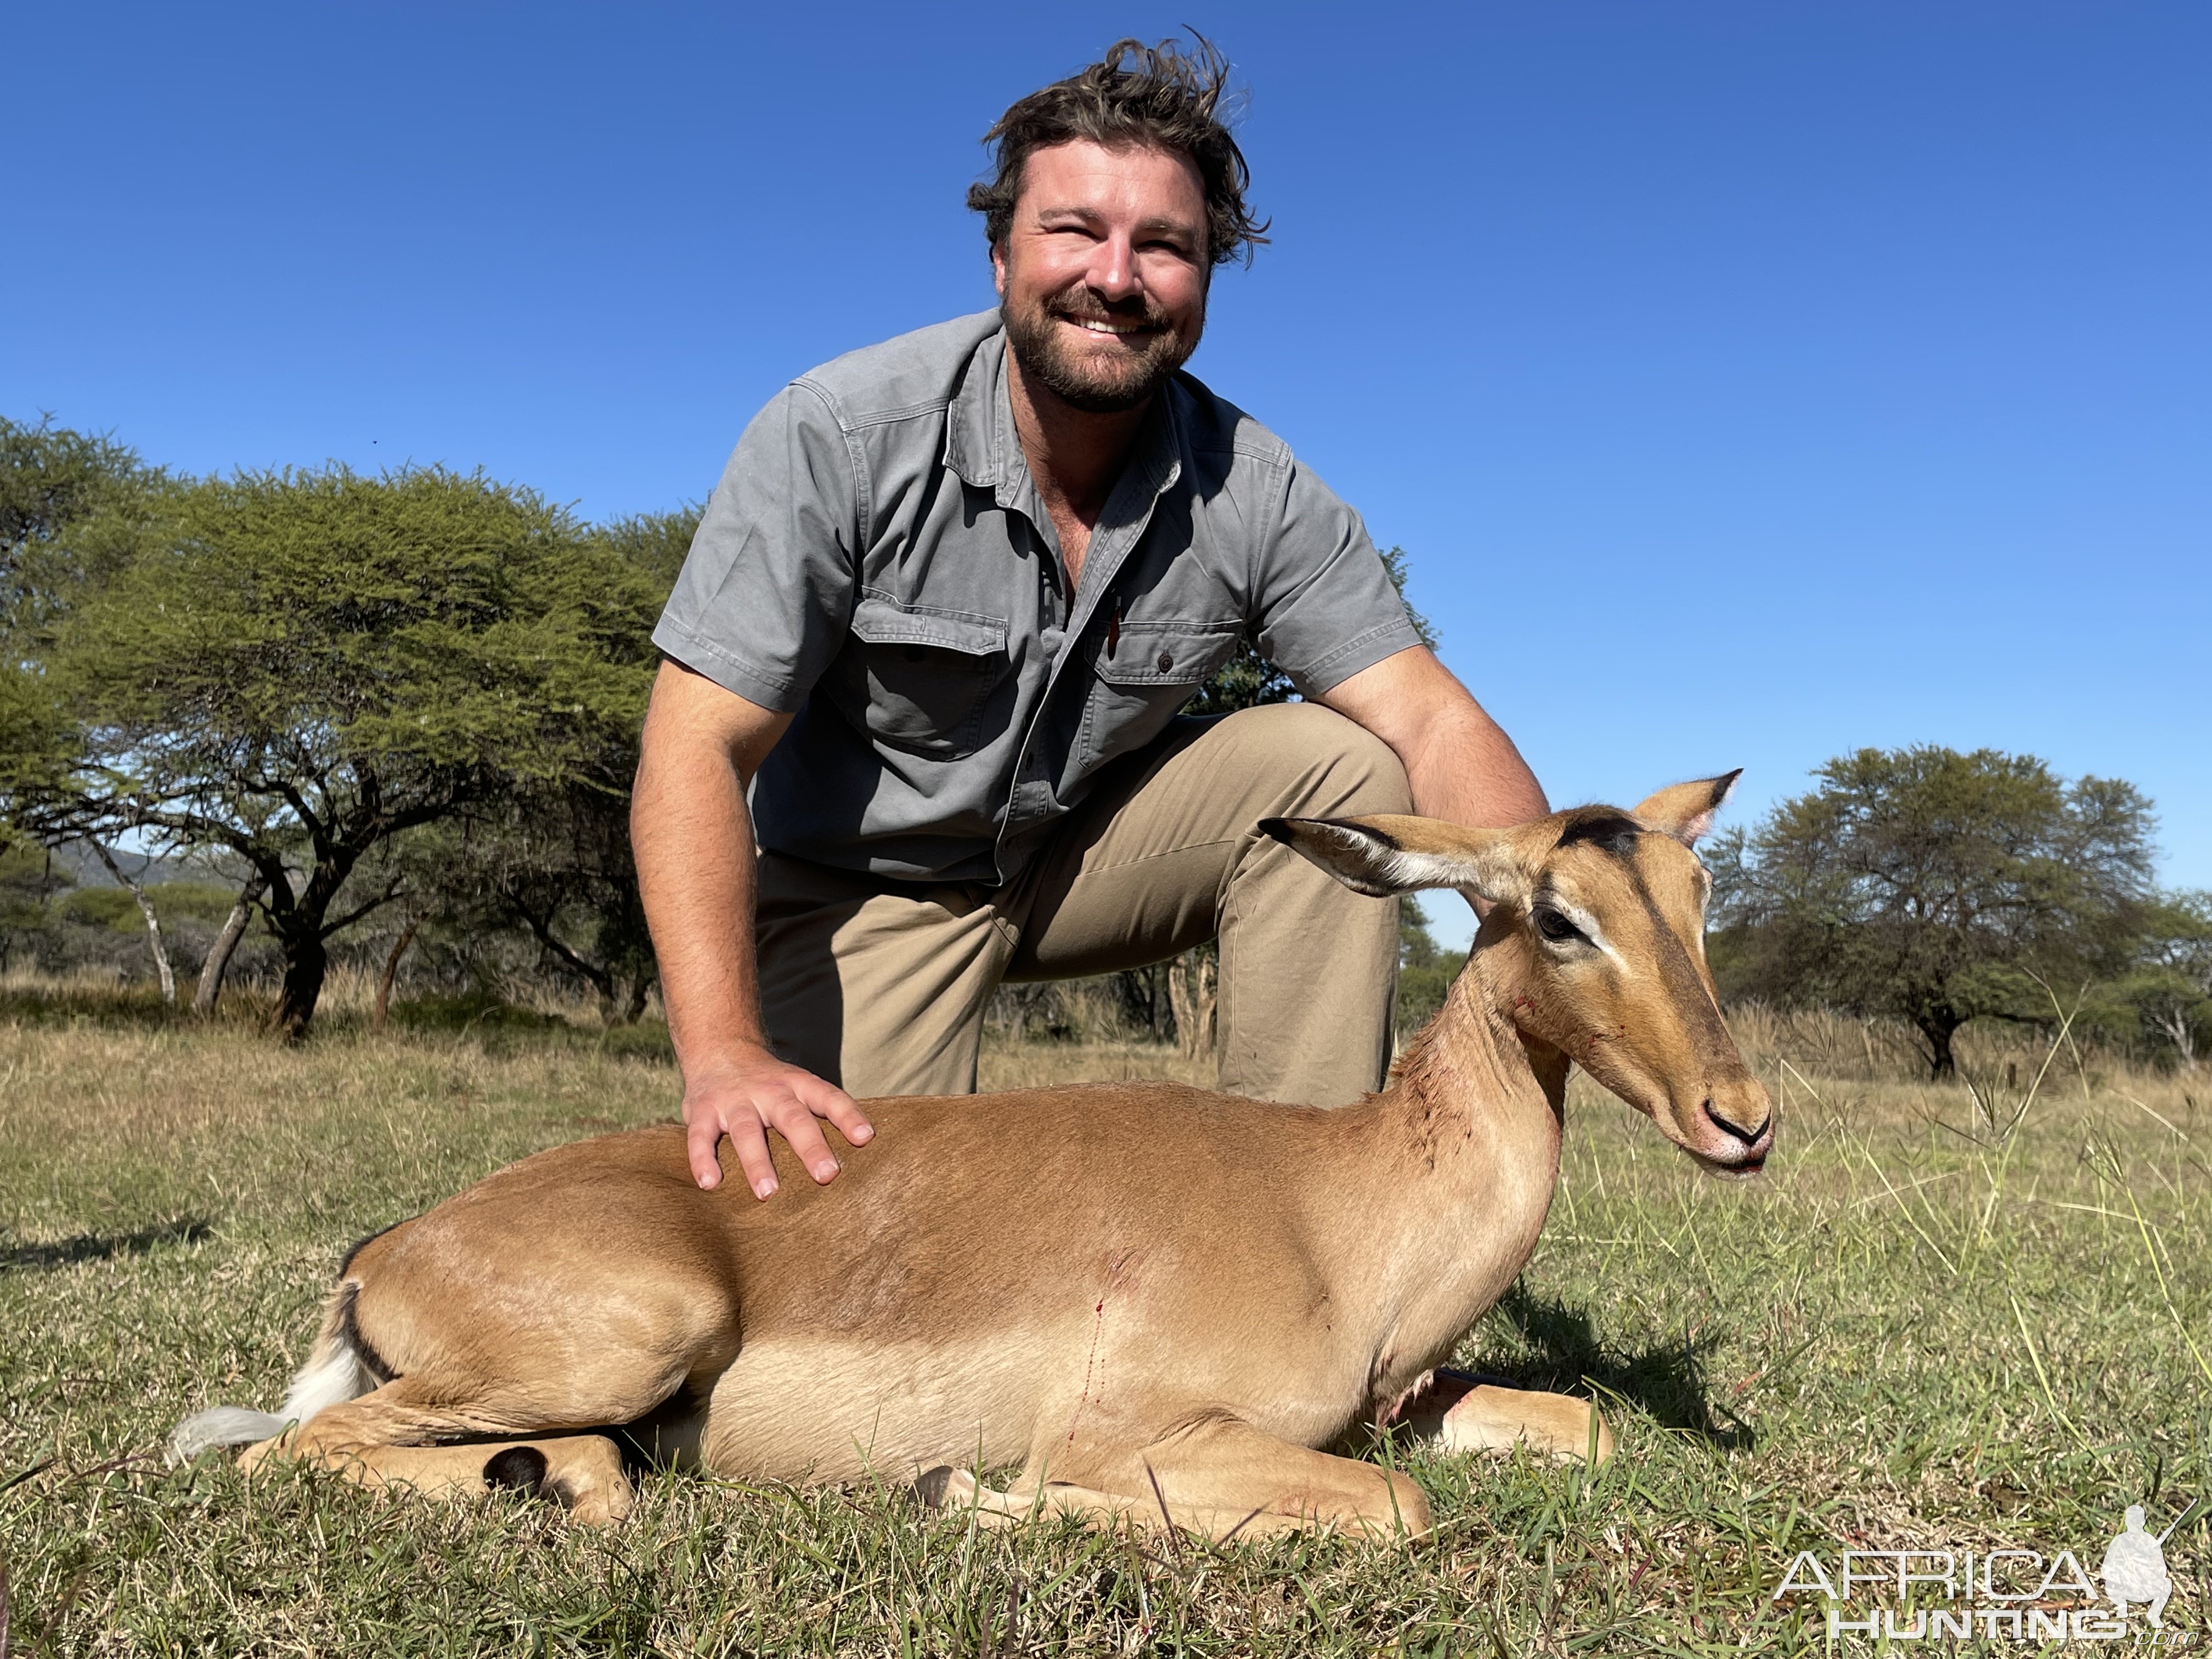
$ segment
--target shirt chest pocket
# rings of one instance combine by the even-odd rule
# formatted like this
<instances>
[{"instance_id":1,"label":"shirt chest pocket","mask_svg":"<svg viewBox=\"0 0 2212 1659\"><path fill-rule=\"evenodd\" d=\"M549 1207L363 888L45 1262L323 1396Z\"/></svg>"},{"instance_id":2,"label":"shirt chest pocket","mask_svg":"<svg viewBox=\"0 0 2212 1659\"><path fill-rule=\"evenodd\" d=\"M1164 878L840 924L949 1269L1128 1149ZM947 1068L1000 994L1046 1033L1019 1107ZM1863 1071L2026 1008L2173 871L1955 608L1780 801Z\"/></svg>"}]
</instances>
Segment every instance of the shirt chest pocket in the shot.
<instances>
[{"instance_id":1,"label":"shirt chest pocket","mask_svg":"<svg viewBox=\"0 0 2212 1659\"><path fill-rule=\"evenodd\" d=\"M877 740L908 752L939 759L963 758L978 747L989 693L1005 679L1008 668L1006 621L979 615L907 605L873 594L862 594L852 617L850 641L838 677L839 701L846 714Z\"/></svg>"},{"instance_id":2,"label":"shirt chest pocket","mask_svg":"<svg viewBox=\"0 0 2212 1659\"><path fill-rule=\"evenodd\" d=\"M1090 653L1093 683L1085 712L1082 745L1085 772L1149 744L1234 652L1243 629L1238 621L1125 620L1099 635Z\"/></svg>"}]
</instances>

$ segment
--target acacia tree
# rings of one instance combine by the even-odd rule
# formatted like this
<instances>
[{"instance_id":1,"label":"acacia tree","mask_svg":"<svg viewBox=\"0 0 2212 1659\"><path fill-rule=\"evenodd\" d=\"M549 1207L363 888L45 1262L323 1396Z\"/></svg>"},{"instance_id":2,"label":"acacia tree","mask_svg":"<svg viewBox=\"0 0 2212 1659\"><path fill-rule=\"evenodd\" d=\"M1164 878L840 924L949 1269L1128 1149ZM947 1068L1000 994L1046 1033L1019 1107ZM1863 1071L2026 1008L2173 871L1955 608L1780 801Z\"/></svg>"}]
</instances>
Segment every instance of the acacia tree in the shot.
<instances>
[{"instance_id":1,"label":"acacia tree","mask_svg":"<svg viewBox=\"0 0 2212 1659\"><path fill-rule=\"evenodd\" d=\"M2138 967L2115 988L2117 997L2155 1038L2171 1047L2179 1069L2193 1073L2199 1064L2200 1037L2212 1027L2212 892L2198 891L2172 894L2155 908L2147 923Z\"/></svg>"},{"instance_id":2,"label":"acacia tree","mask_svg":"<svg viewBox=\"0 0 2212 1659\"><path fill-rule=\"evenodd\" d=\"M634 566L532 492L440 469L408 470L374 479L338 466L208 480L178 489L114 574L78 595L40 630L37 687L48 720L67 722L73 759L63 778L13 780L13 811L44 839L131 830L173 848L228 848L259 878L258 908L283 955L277 1027L295 1040L307 1031L326 972L328 940L398 895L392 879L370 889L351 880L370 854L399 836L518 787L558 788L606 769L608 754L633 740L651 677L648 632L655 595Z\"/></svg>"},{"instance_id":3,"label":"acacia tree","mask_svg":"<svg viewBox=\"0 0 2212 1659\"><path fill-rule=\"evenodd\" d=\"M109 439L55 427L48 420L29 426L0 417L0 832L7 827L4 810L22 785L58 780L71 758L72 732L42 682L40 641L68 599L109 573L164 480L143 465L134 453Z\"/></svg>"},{"instance_id":4,"label":"acacia tree","mask_svg":"<svg viewBox=\"0 0 2212 1659\"><path fill-rule=\"evenodd\" d=\"M2072 983L2126 971L2151 899L2151 805L2130 784L2086 776L2069 786L2036 757L1924 745L1893 750L1863 750L1820 768L1815 791L1783 803L1755 830L1723 839L1708 858L1717 878L1715 965L1726 992L1902 1018L1919 1033L1932 1077L1954 1073L1956 1032L1976 1017L2041 1020L2051 1012L2043 981Z\"/></svg>"},{"instance_id":5,"label":"acacia tree","mask_svg":"<svg viewBox=\"0 0 2212 1659\"><path fill-rule=\"evenodd\" d=\"M483 935L518 929L535 941L546 964L591 989L607 1023L633 1023L643 1012L658 973L628 837L629 796L638 760L637 726L612 731L597 752L554 781L521 780L471 806L401 855L410 915ZM638 637L642 642L683 562L697 525L699 507L687 505L669 513L636 515L588 532L605 557L626 568L639 602Z\"/></svg>"}]
</instances>

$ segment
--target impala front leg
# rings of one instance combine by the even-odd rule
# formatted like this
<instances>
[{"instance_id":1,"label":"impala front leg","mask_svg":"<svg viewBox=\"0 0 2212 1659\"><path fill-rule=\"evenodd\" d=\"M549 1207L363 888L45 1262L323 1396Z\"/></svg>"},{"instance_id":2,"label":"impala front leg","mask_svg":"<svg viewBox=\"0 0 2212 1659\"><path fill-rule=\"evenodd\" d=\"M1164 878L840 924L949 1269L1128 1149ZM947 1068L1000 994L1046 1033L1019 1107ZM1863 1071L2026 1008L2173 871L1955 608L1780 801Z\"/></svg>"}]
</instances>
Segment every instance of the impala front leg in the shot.
<instances>
[{"instance_id":1,"label":"impala front leg","mask_svg":"<svg viewBox=\"0 0 2212 1659\"><path fill-rule=\"evenodd\" d=\"M1432 1374L1390 1413L1384 1426L1401 1426L1418 1439L1451 1451L1504 1449L1522 1443L1540 1452L1583 1459L1595 1466L1612 1456L1614 1441L1608 1426L1591 1402L1556 1393L1516 1389L1479 1382L1462 1373L1441 1370Z\"/></svg>"},{"instance_id":2,"label":"impala front leg","mask_svg":"<svg viewBox=\"0 0 2212 1659\"><path fill-rule=\"evenodd\" d=\"M922 1478L924 1501L948 1510L969 1510L988 1524L1001 1525L1036 1514L1074 1514L1095 1524L1131 1523L1152 1531L1173 1527L1218 1540L1290 1531L1343 1529L1377 1541L1404 1541L1425 1534L1433 1525L1426 1495L1409 1476L1378 1466L1289 1443L1230 1418L1213 1418L1180 1430L1142 1449L1091 1448L1054 1468L1032 1464L1011 1489L994 1492L963 1472L940 1468Z\"/></svg>"}]
</instances>

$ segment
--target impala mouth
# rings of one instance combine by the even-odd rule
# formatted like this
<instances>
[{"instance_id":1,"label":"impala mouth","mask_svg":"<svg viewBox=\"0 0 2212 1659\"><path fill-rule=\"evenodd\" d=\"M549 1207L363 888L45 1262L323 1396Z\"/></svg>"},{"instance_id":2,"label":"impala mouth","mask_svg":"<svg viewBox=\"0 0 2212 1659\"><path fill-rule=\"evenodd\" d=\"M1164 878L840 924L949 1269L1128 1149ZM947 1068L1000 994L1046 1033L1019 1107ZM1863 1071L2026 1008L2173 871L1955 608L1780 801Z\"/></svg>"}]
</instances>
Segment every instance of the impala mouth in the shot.
<instances>
[{"instance_id":1,"label":"impala mouth","mask_svg":"<svg viewBox=\"0 0 2212 1659\"><path fill-rule=\"evenodd\" d=\"M1774 1129L1771 1115L1749 1139L1728 1133L1709 1133L1698 1138L1701 1144L1693 1144L1686 1134L1676 1142L1706 1173L1727 1178L1743 1179L1760 1174L1772 1150Z\"/></svg>"},{"instance_id":2,"label":"impala mouth","mask_svg":"<svg viewBox=\"0 0 2212 1659\"><path fill-rule=\"evenodd\" d=\"M1683 1150L1707 1174L1723 1179L1746 1180L1762 1175L1770 1149L1749 1151L1733 1159L1717 1158L1686 1146Z\"/></svg>"},{"instance_id":3,"label":"impala mouth","mask_svg":"<svg viewBox=\"0 0 2212 1659\"><path fill-rule=\"evenodd\" d=\"M1761 1174L1773 1147L1775 1127L1771 1109L1755 1133L1750 1135L1712 1114L1710 1105L1702 1105L1686 1125L1667 1103L1647 1112L1664 1135L1706 1174L1726 1179L1747 1179Z\"/></svg>"}]
</instances>

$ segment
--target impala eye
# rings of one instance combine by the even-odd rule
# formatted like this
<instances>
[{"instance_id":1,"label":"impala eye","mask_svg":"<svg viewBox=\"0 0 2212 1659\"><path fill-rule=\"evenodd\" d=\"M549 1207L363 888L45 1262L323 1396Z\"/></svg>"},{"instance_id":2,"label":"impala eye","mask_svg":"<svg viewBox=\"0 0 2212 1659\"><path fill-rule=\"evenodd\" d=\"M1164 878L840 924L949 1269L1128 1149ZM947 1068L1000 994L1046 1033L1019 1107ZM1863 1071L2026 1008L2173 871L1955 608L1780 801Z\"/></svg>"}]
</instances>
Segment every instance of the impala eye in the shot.
<instances>
[{"instance_id":1,"label":"impala eye","mask_svg":"<svg viewBox=\"0 0 2212 1659\"><path fill-rule=\"evenodd\" d=\"M1579 930L1559 910L1547 907L1539 907L1533 912L1533 921L1537 930L1543 938L1553 942L1564 942L1584 938Z\"/></svg>"}]
</instances>

